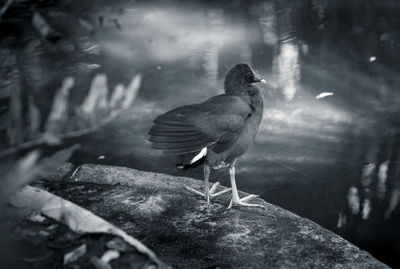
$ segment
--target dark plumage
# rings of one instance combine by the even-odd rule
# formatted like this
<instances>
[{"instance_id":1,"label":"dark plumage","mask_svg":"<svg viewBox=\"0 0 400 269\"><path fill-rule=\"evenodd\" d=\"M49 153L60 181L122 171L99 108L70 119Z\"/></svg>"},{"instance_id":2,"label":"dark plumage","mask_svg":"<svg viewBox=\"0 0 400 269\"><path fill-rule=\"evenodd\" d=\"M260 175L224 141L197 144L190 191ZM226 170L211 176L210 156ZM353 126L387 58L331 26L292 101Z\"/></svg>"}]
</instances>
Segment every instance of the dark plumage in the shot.
<instances>
[{"instance_id":1,"label":"dark plumage","mask_svg":"<svg viewBox=\"0 0 400 269\"><path fill-rule=\"evenodd\" d=\"M155 125L149 131L152 148L161 150L166 154L182 154L201 151L190 163L180 166L185 168L205 162L204 174L205 180L205 193L190 189L196 193L206 197L207 201L220 193L213 194L215 186L208 190L208 179L210 171L210 167L216 169L229 166L230 170L233 197L232 202L239 205L250 205L239 199L235 183L234 168L236 158L244 154L253 142L263 115L263 101L260 92L252 83L266 81L256 78L251 68L246 64L238 64L228 72L224 82L225 94L212 97L202 103L179 107L157 117L154 121Z\"/></svg>"}]
</instances>

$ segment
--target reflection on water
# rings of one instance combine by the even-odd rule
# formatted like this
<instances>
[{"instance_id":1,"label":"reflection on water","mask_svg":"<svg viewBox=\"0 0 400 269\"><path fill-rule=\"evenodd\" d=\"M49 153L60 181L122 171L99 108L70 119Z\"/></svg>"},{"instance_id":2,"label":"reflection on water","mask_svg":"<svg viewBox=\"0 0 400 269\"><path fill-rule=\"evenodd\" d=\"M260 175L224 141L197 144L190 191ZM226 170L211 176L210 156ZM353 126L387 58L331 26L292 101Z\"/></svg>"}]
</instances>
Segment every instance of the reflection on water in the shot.
<instances>
[{"instance_id":1,"label":"reflection on water","mask_svg":"<svg viewBox=\"0 0 400 269\"><path fill-rule=\"evenodd\" d=\"M400 6L393 1L376 2L311 1L235 1L228 5L201 1L190 4L160 1L156 3L120 1L119 6L99 8L90 12L102 18L90 42L86 40L83 49L91 57L82 59L74 55L81 69L107 73L111 84L127 81L137 72L143 73L143 83L133 110L82 142L83 150L75 156L76 160L121 165L178 175L183 173L174 169L179 157L166 157L151 149L146 137L152 121L159 113L183 104L199 102L222 91L223 79L228 69L239 62L247 62L268 81L267 86L259 85L265 97L264 118L255 144L249 152L238 161L237 172L239 188L250 193L258 193L266 200L311 219L343 236L391 265L399 263L399 210L400 188L398 104L400 100L398 70L398 51L400 44L398 11ZM215 171L211 180L220 180L226 185L230 185L225 171ZM188 176L202 178L201 168L186 172ZM74 74L90 81L77 67Z\"/></svg>"},{"instance_id":2,"label":"reflection on water","mask_svg":"<svg viewBox=\"0 0 400 269\"><path fill-rule=\"evenodd\" d=\"M379 257L385 257L385 253L396 253L396 246L400 240L397 235L399 231L398 223L399 221L399 176L398 172L399 168L398 155L398 131L387 129L390 127L380 124L373 127L377 129L364 130L365 134L358 134L359 160L357 164L348 166L354 172L348 182L347 203L338 214L337 231L342 235L372 252ZM392 265L399 264L395 257L388 258Z\"/></svg>"},{"instance_id":3,"label":"reflection on water","mask_svg":"<svg viewBox=\"0 0 400 269\"><path fill-rule=\"evenodd\" d=\"M276 65L278 81L279 88L281 88L283 93L288 101L292 100L296 93L300 76L299 72L300 72L299 68L298 59L299 55L298 50L296 45L290 41L283 43L279 46L279 52L276 58Z\"/></svg>"},{"instance_id":4,"label":"reflection on water","mask_svg":"<svg viewBox=\"0 0 400 269\"><path fill-rule=\"evenodd\" d=\"M300 78L300 71L298 62L299 54L295 30L295 26L293 13L296 12L295 5L294 3L287 3L283 6L282 3L278 3L276 7L272 6L269 8L275 12L277 19L276 29L278 30L279 42L276 46L277 50L277 56L274 57L274 67L276 74L278 85L287 100L289 101L293 99L296 93L298 86L298 82Z\"/></svg>"}]
</instances>

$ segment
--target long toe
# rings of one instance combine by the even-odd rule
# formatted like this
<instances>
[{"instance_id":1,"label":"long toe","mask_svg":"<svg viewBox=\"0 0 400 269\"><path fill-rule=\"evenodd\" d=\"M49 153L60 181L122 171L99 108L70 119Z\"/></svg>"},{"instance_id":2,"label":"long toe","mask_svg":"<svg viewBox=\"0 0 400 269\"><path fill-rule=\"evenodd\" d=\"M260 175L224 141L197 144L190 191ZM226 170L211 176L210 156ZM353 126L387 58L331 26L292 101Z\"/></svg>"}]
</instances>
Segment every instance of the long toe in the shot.
<instances>
[{"instance_id":1,"label":"long toe","mask_svg":"<svg viewBox=\"0 0 400 269\"><path fill-rule=\"evenodd\" d=\"M245 202L254 198L258 198L260 196L258 195L253 194L249 195L245 197L240 199L240 202Z\"/></svg>"},{"instance_id":2,"label":"long toe","mask_svg":"<svg viewBox=\"0 0 400 269\"><path fill-rule=\"evenodd\" d=\"M231 188L226 188L228 189L225 189L221 191L215 193L211 193L210 196L211 197L213 198L221 195L231 191Z\"/></svg>"},{"instance_id":3,"label":"long toe","mask_svg":"<svg viewBox=\"0 0 400 269\"><path fill-rule=\"evenodd\" d=\"M247 201L254 198L258 198L260 196L258 195L251 194L238 200L236 200L232 198L228 207L228 209L232 208L234 206L242 206L253 207L257 207L264 208L264 206L260 204L257 204L247 203Z\"/></svg>"},{"instance_id":4,"label":"long toe","mask_svg":"<svg viewBox=\"0 0 400 269\"><path fill-rule=\"evenodd\" d=\"M191 192L195 193L195 194L205 198L206 197L205 193L202 193L202 192L190 187L186 186L185 187L186 189Z\"/></svg>"},{"instance_id":5,"label":"long toe","mask_svg":"<svg viewBox=\"0 0 400 269\"><path fill-rule=\"evenodd\" d=\"M228 188L221 191L215 192L217 187L218 187L220 183L219 182L215 182L217 183L214 183L212 187L211 187L209 192L210 194L209 199L210 197L210 199L224 194L231 191L231 188ZM207 200L206 194L205 193L190 187L186 186L185 187L188 191L193 192L193 193L206 199Z\"/></svg>"}]
</instances>

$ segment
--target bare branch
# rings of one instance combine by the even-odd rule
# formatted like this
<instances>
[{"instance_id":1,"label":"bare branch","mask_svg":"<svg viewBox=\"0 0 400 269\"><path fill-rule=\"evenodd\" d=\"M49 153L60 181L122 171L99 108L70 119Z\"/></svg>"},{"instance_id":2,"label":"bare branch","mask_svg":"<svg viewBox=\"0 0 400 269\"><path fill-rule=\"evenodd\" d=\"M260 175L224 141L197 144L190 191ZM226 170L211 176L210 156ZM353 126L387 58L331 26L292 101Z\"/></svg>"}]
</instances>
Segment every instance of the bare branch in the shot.
<instances>
[{"instance_id":1,"label":"bare branch","mask_svg":"<svg viewBox=\"0 0 400 269\"><path fill-rule=\"evenodd\" d=\"M46 132L54 133L54 134L62 132L68 120L68 106L69 102L68 100L70 91L74 84L74 79L71 77L66 77L64 80L62 85L60 89L56 94L53 103L46 125Z\"/></svg>"},{"instance_id":2,"label":"bare branch","mask_svg":"<svg viewBox=\"0 0 400 269\"><path fill-rule=\"evenodd\" d=\"M126 89L125 94L125 99L124 99L122 104L122 108L126 108L125 109L130 107L136 97L139 87L141 83L141 76L142 75L138 74L132 80Z\"/></svg>"}]
</instances>

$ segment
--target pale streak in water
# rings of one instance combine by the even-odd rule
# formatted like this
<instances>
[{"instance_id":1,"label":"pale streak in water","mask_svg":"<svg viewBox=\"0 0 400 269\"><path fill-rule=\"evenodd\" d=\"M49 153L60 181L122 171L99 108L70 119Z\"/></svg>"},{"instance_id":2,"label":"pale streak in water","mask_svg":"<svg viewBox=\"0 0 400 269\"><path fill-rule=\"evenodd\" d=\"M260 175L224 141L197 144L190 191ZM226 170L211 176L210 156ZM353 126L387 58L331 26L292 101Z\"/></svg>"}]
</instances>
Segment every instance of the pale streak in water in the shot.
<instances>
[{"instance_id":1,"label":"pale streak in water","mask_svg":"<svg viewBox=\"0 0 400 269\"><path fill-rule=\"evenodd\" d=\"M207 76L212 82L216 82L218 77L218 65L219 49L223 44L221 40L213 40L208 43L205 49L204 58L205 64L204 62L204 67ZM216 9L214 10L210 10L207 15L210 29L210 33L217 34L222 33L224 25L223 10Z\"/></svg>"},{"instance_id":2,"label":"pale streak in water","mask_svg":"<svg viewBox=\"0 0 400 269\"><path fill-rule=\"evenodd\" d=\"M338 217L337 228L341 228L345 226L347 222L347 216L341 211L340 210Z\"/></svg>"},{"instance_id":3,"label":"pale streak in water","mask_svg":"<svg viewBox=\"0 0 400 269\"><path fill-rule=\"evenodd\" d=\"M381 164L380 165L378 171L378 180L376 188L377 198L381 201L384 199L386 191L386 184L388 167L389 161L387 160Z\"/></svg>"},{"instance_id":4,"label":"pale streak in water","mask_svg":"<svg viewBox=\"0 0 400 269\"><path fill-rule=\"evenodd\" d=\"M347 197L348 201L348 205L352 213L353 214L355 215L359 213L360 211L360 198L358 193L358 189L355 187L350 187Z\"/></svg>"},{"instance_id":5,"label":"pale streak in water","mask_svg":"<svg viewBox=\"0 0 400 269\"><path fill-rule=\"evenodd\" d=\"M361 183L364 188L368 188L370 185L372 181L372 179L373 173L375 169L375 164L373 163L369 163L371 164L365 165L363 167L361 181Z\"/></svg>"},{"instance_id":6,"label":"pale streak in water","mask_svg":"<svg viewBox=\"0 0 400 269\"><path fill-rule=\"evenodd\" d=\"M365 200L364 198L363 204L362 215L362 219L366 220L367 219L368 219L371 212L371 203L370 199L366 198Z\"/></svg>"},{"instance_id":7,"label":"pale streak in water","mask_svg":"<svg viewBox=\"0 0 400 269\"><path fill-rule=\"evenodd\" d=\"M295 44L291 42L287 42L280 45L280 50L276 60L274 60L276 65L276 70L278 78L278 82L279 88L281 88L286 99L289 101L293 99L297 91L300 72L298 59L299 55L298 48Z\"/></svg>"},{"instance_id":8,"label":"pale streak in water","mask_svg":"<svg viewBox=\"0 0 400 269\"><path fill-rule=\"evenodd\" d=\"M274 12L274 8L273 3L265 2L264 2L259 10L260 15L259 18L259 24L262 31L264 43L271 46L275 46L277 43L276 24L276 20Z\"/></svg>"},{"instance_id":9,"label":"pale streak in water","mask_svg":"<svg viewBox=\"0 0 400 269\"><path fill-rule=\"evenodd\" d=\"M398 182L397 183L395 186L391 194L389 205L385 212L385 219L386 219L390 218L392 213L395 209L399 203L400 199L400 186Z\"/></svg>"}]
</instances>

